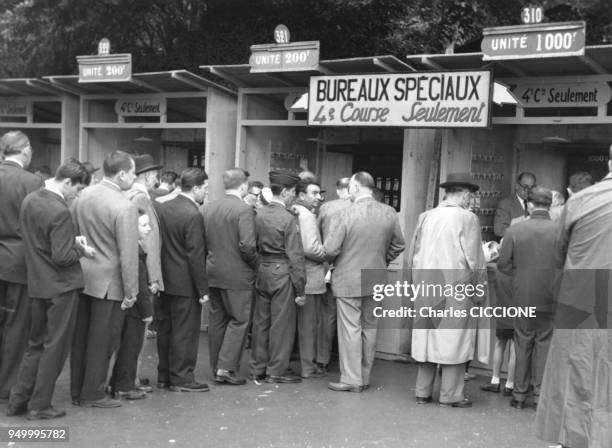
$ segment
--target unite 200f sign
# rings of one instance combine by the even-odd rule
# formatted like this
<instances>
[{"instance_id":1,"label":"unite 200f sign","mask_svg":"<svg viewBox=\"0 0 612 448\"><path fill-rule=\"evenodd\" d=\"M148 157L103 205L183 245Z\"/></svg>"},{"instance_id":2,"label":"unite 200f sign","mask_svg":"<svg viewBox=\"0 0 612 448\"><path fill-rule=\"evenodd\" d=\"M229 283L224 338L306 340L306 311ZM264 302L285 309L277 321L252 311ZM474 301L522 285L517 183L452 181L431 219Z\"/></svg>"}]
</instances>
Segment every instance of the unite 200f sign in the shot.
<instances>
[{"instance_id":1,"label":"unite 200f sign","mask_svg":"<svg viewBox=\"0 0 612 448\"><path fill-rule=\"evenodd\" d=\"M370 126L393 127L443 127L447 128L468 127L489 127L490 120L491 73L487 70L476 71L436 72L392 74L353 75L331 76L314 76L310 78L308 117L308 124L312 126Z\"/></svg>"}]
</instances>

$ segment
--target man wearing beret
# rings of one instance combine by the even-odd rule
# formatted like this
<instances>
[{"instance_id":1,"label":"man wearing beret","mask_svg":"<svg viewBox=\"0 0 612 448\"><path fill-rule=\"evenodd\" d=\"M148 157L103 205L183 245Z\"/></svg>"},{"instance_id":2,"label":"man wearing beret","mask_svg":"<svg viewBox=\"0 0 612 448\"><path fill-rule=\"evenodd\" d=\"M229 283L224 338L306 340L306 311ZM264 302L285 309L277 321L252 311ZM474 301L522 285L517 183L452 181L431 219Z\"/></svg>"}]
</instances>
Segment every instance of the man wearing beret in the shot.
<instances>
[{"instance_id":1,"label":"man wearing beret","mask_svg":"<svg viewBox=\"0 0 612 448\"><path fill-rule=\"evenodd\" d=\"M259 209L255 220L258 252L260 259L256 280L256 297L253 321L253 333L251 363L251 374L254 381L265 379L268 383L293 383L302 381L300 377L287 374L291 351L293 347L296 323L296 303L303 306L306 280L304 253L297 218L287 207L295 199L295 187L300 178L293 174L271 171L269 177L273 196L269 204Z\"/></svg>"},{"instance_id":2,"label":"man wearing beret","mask_svg":"<svg viewBox=\"0 0 612 448\"><path fill-rule=\"evenodd\" d=\"M553 286L555 279L555 261L556 223L550 219L549 208L552 201L552 191L542 187L536 187L529 193L528 202L530 210L529 219L511 226L506 230L497 264L500 271L512 276L513 306L536 307L536 317L515 317L514 322L514 338L516 350L515 384L511 406L520 409L524 407L532 377L534 382L534 394L536 401L539 394L549 347L552 336L554 304Z\"/></svg>"}]
</instances>

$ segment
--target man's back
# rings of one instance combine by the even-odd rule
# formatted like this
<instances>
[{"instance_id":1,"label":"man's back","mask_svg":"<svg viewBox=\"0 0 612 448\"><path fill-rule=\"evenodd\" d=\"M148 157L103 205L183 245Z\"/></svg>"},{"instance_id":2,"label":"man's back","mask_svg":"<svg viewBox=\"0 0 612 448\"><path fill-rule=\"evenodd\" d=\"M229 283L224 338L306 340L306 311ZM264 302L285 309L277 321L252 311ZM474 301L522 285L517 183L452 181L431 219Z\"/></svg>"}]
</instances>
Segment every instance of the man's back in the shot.
<instances>
[{"instance_id":1,"label":"man's back","mask_svg":"<svg viewBox=\"0 0 612 448\"><path fill-rule=\"evenodd\" d=\"M203 219L195 202L180 194L175 198L161 204L155 204L160 221L160 228L162 239L162 248L161 252L162 270L165 286L165 292L170 295L189 297L200 297L207 292L205 261L205 237Z\"/></svg>"},{"instance_id":2,"label":"man's back","mask_svg":"<svg viewBox=\"0 0 612 448\"><path fill-rule=\"evenodd\" d=\"M322 237L325 238L329 233L331 229L331 225L333 216L341 210L348 207L352 205L351 199L336 199L322 204L319 210L318 219L321 231Z\"/></svg>"},{"instance_id":3,"label":"man's back","mask_svg":"<svg viewBox=\"0 0 612 448\"><path fill-rule=\"evenodd\" d=\"M221 199L208 204L204 211L207 251L207 270L210 286L225 289L249 289L253 287L257 262L257 254L255 230L255 221L253 209L237 197L232 195L227 195Z\"/></svg>"},{"instance_id":4,"label":"man's back","mask_svg":"<svg viewBox=\"0 0 612 448\"><path fill-rule=\"evenodd\" d=\"M10 161L5 161L0 164L0 258L4 262L0 264L0 280L26 284L25 262L22 242L19 233L19 213L22 202L29 193L42 187L43 183L42 179L20 167L17 163Z\"/></svg>"},{"instance_id":5,"label":"man's back","mask_svg":"<svg viewBox=\"0 0 612 448\"><path fill-rule=\"evenodd\" d=\"M77 227L77 233L86 237L88 244L96 250L96 256L92 258L83 258L81 262L85 279L84 293L94 297L120 301L127 297L135 297L138 291L138 257L137 210L121 192L118 186L107 180L103 180L98 184L86 188L75 202L73 211Z\"/></svg>"},{"instance_id":6,"label":"man's back","mask_svg":"<svg viewBox=\"0 0 612 448\"><path fill-rule=\"evenodd\" d=\"M516 193L512 193L511 195L500 200L495 211L494 222L494 233L497 237L502 238L506 230L511 224L511 220L525 215L525 205L520 203Z\"/></svg>"},{"instance_id":7,"label":"man's back","mask_svg":"<svg viewBox=\"0 0 612 448\"><path fill-rule=\"evenodd\" d=\"M396 211L391 207L376 201L370 197L366 197L355 202L337 213L332 220L330 233L326 236L324 244L328 257L332 258L335 266L332 279L332 288L336 297L359 297L364 295L361 290L361 269L374 269L383 270L387 268L388 263L397 257L405 249L405 244Z\"/></svg>"}]
</instances>

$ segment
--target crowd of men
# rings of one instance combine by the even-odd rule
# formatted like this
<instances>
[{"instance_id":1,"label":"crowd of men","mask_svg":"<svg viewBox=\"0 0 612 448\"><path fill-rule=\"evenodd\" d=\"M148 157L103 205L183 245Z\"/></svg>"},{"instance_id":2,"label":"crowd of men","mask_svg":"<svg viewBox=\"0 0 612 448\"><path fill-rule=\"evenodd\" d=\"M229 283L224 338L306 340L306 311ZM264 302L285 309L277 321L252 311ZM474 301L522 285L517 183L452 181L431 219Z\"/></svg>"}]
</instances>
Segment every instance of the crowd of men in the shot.
<instances>
[{"instance_id":1,"label":"crowd of men","mask_svg":"<svg viewBox=\"0 0 612 448\"><path fill-rule=\"evenodd\" d=\"M365 171L337 181L338 199L323 203L321 187L312 173L270 172L268 190L261 182L249 181L247 171L236 167L221 173L226 195L201 207L207 196L208 173L198 167L164 174L158 186L159 166L151 156L114 151L104 158L102 181L92 184L93 167L69 159L46 181L26 170L33 154L27 136L16 130L1 137L0 192L0 399L8 401L7 415L26 414L31 420L57 418L66 414L51 405L55 383L70 351L72 404L106 409L121 406L121 399L138 400L153 390L137 373L147 324L154 324L158 354L157 387L178 392L206 392L210 386L195 379L202 305L209 304L209 369L216 384L245 385L239 366L250 336L250 377L254 382L289 383L326 376L337 326L340 379L327 385L333 391L361 392L369 388L377 334L376 302L362 277L365 272L382 272L406 248L396 211L375 199L374 179ZM605 329L605 307L609 305L610 258L606 249L612 244L612 173L595 185L585 172L572 176L566 206L561 195L537 185L535 174L520 173L513 194L498 203L494 229L501 243L491 287L499 305L536 307L536 318L497 319L492 381L480 389L498 394L504 351L509 350L508 375L503 391L514 408L523 409L529 399L538 408L538 429L544 439L573 447L602 446L609 440L610 390L610 333L571 327L577 309ZM446 193L439 206L420 214L406 260L411 283L486 284L486 264L493 259L483 248L479 218L469 210L478 187L468 173L451 173L440 186ZM473 406L464 393L464 378L471 359L488 359L488 346L478 332L482 322L468 314L436 320L414 318L411 356L419 363L416 386L416 403L431 403L436 377L440 374L440 406L462 408ZM487 305L485 297L419 296L413 307L466 310ZM288 367L297 333L301 368L298 375ZM592 370L598 381L586 378ZM591 391L586 399L578 389Z\"/></svg>"}]
</instances>

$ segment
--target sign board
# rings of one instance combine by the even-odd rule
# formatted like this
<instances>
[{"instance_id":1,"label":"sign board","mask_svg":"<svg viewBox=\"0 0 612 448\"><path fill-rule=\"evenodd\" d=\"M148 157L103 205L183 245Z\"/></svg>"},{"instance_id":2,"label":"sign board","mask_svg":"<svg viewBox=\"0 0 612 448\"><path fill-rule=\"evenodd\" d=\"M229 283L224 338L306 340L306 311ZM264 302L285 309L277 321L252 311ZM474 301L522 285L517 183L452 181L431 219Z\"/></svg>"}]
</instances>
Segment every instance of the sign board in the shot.
<instances>
[{"instance_id":1,"label":"sign board","mask_svg":"<svg viewBox=\"0 0 612 448\"><path fill-rule=\"evenodd\" d=\"M580 22L552 23L512 26L492 28L484 28L483 33L483 39L481 45L484 61L491 60L499 60L575 56L585 55L585 22Z\"/></svg>"},{"instance_id":2,"label":"sign board","mask_svg":"<svg viewBox=\"0 0 612 448\"><path fill-rule=\"evenodd\" d=\"M612 98L612 92L609 86L606 82L555 82L554 78L548 78L532 83L520 83L513 88L512 92L516 99L520 101L521 106L526 108L543 107L597 107L608 103Z\"/></svg>"},{"instance_id":3,"label":"sign board","mask_svg":"<svg viewBox=\"0 0 612 448\"><path fill-rule=\"evenodd\" d=\"M250 73L280 72L293 71L306 71L316 69L319 63L319 41L311 41L307 42L298 42L283 44L273 44L255 45L251 46L251 55L249 61L251 68Z\"/></svg>"},{"instance_id":4,"label":"sign board","mask_svg":"<svg viewBox=\"0 0 612 448\"><path fill-rule=\"evenodd\" d=\"M99 55L77 56L77 60L79 67L79 83L94 82L119 82L131 80L132 68L131 54L111 54L109 55Z\"/></svg>"},{"instance_id":5,"label":"sign board","mask_svg":"<svg viewBox=\"0 0 612 448\"><path fill-rule=\"evenodd\" d=\"M120 116L160 116L166 113L166 98L142 99L135 99L132 98L128 99L120 99L115 102L115 112Z\"/></svg>"},{"instance_id":6,"label":"sign board","mask_svg":"<svg viewBox=\"0 0 612 448\"><path fill-rule=\"evenodd\" d=\"M0 116L5 117L27 117L31 115L31 102L15 99L6 99L0 102Z\"/></svg>"},{"instance_id":7,"label":"sign board","mask_svg":"<svg viewBox=\"0 0 612 448\"><path fill-rule=\"evenodd\" d=\"M435 72L388 74L325 76L314 76L310 78L309 93L308 124L312 126L358 126L446 128L488 127L490 122L491 72L487 70L474 71Z\"/></svg>"}]
</instances>

